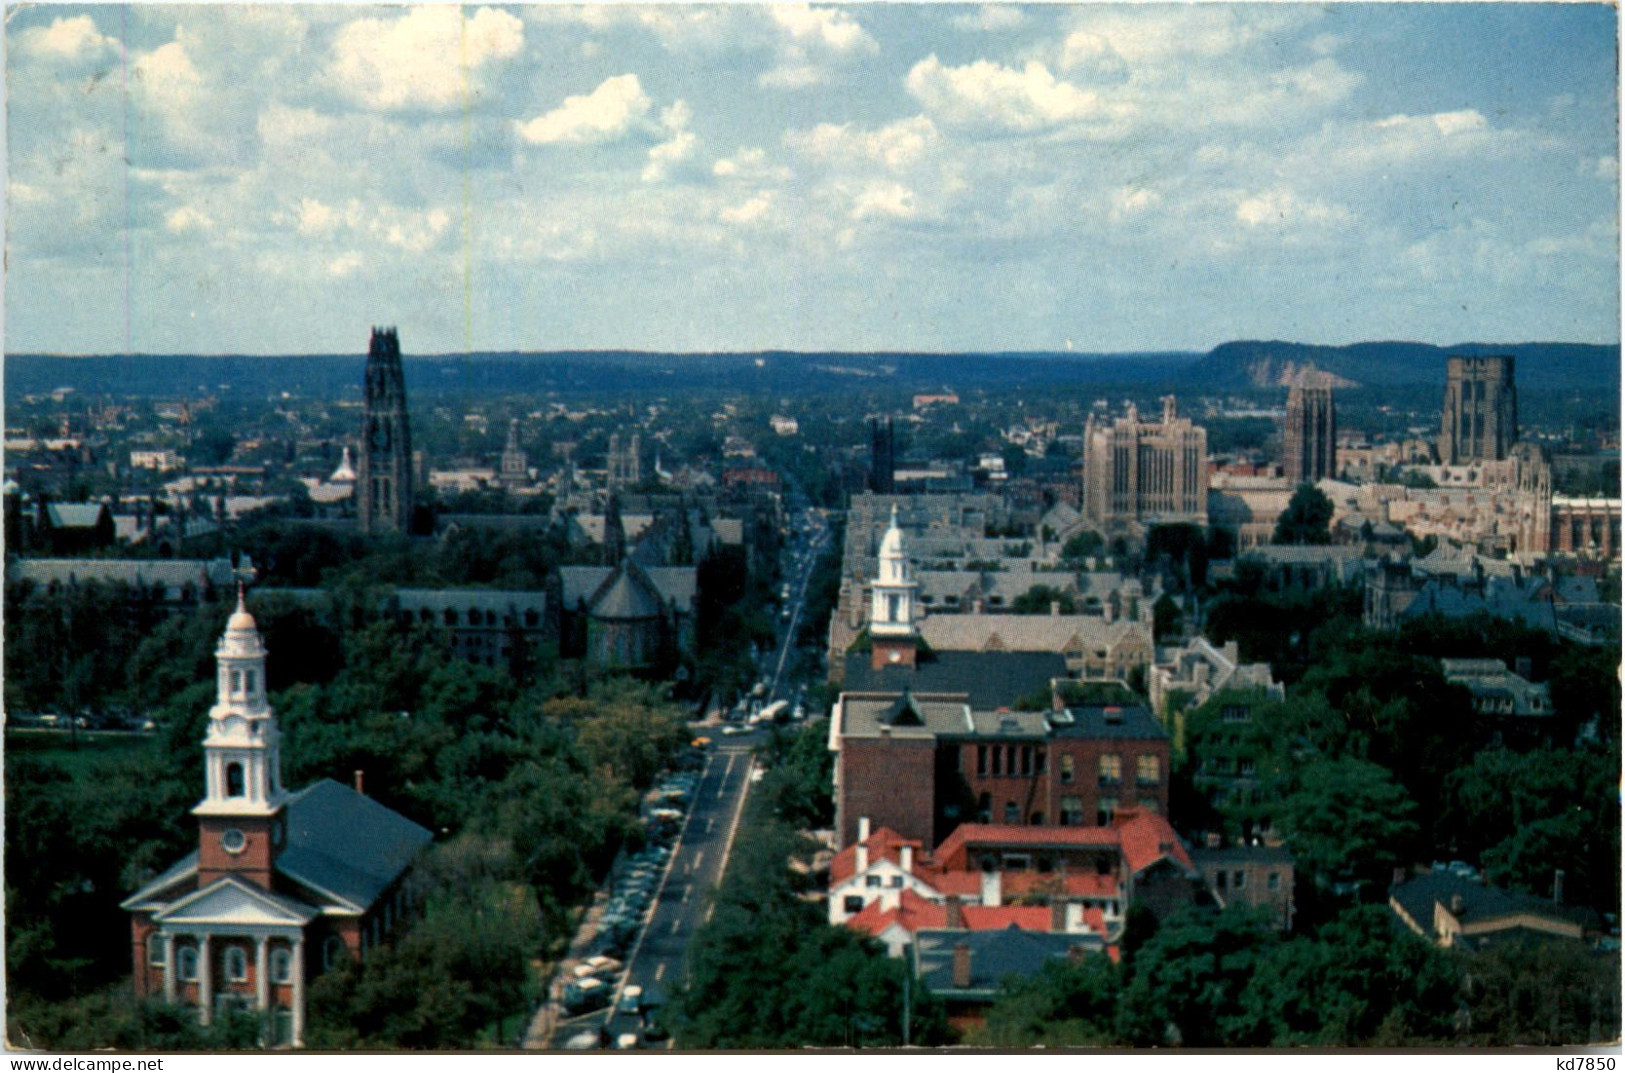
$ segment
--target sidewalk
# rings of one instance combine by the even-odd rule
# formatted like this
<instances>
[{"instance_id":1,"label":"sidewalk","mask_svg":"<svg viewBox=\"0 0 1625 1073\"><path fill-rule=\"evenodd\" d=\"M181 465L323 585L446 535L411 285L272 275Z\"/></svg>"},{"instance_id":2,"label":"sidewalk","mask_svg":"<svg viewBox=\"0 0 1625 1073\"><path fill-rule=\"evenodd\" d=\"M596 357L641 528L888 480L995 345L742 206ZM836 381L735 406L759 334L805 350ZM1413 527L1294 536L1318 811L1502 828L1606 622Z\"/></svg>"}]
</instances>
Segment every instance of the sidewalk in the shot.
<instances>
[{"instance_id":1,"label":"sidewalk","mask_svg":"<svg viewBox=\"0 0 1625 1073\"><path fill-rule=\"evenodd\" d=\"M587 908L563 957L555 966L553 976L548 985L548 997L538 1008L527 1030L522 1046L526 1050L544 1050L550 1047L553 1034L557 1029L560 1019L558 992L569 968L588 956L608 899L606 893L601 890L595 894L592 904Z\"/></svg>"}]
</instances>

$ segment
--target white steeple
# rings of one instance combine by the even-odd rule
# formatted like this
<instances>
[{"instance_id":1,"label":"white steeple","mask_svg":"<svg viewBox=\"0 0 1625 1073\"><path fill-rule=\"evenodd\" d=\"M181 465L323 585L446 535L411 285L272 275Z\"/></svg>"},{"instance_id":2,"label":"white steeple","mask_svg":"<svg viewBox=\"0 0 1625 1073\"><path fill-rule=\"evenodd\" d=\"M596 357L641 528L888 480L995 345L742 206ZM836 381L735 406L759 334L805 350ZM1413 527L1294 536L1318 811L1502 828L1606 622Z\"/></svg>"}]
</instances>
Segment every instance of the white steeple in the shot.
<instances>
[{"instance_id":1,"label":"white steeple","mask_svg":"<svg viewBox=\"0 0 1625 1073\"><path fill-rule=\"evenodd\" d=\"M357 480L357 475L352 460L349 445L344 445L341 461L338 467L329 478L329 483L349 483L354 484Z\"/></svg>"},{"instance_id":2,"label":"white steeple","mask_svg":"<svg viewBox=\"0 0 1625 1073\"><path fill-rule=\"evenodd\" d=\"M245 608L243 592L239 585L238 602L217 649L217 701L211 709L209 725L204 741L206 794L193 813L202 816L269 816L281 808L286 798L280 774L280 734L265 691L265 649L254 619Z\"/></svg>"},{"instance_id":3,"label":"white steeple","mask_svg":"<svg viewBox=\"0 0 1625 1073\"><path fill-rule=\"evenodd\" d=\"M872 586L871 614L869 627L871 635L897 637L914 635L914 606L918 583L913 580L894 503L889 524L880 544L878 576Z\"/></svg>"}]
</instances>

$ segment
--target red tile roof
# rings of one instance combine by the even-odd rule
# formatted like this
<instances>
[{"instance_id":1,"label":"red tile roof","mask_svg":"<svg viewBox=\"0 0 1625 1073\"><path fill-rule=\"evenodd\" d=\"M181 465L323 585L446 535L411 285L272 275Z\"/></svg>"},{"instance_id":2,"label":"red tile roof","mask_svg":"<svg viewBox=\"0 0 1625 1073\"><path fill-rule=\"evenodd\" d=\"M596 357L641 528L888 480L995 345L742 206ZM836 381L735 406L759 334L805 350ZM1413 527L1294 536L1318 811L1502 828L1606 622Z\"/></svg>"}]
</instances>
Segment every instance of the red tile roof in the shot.
<instances>
[{"instance_id":1,"label":"red tile roof","mask_svg":"<svg viewBox=\"0 0 1625 1073\"><path fill-rule=\"evenodd\" d=\"M1197 873L1187 852L1166 819L1157 813L1131 808L1120 810L1113 818L1113 826L1120 837L1124 857L1132 873L1138 874L1164 859L1169 859L1192 876Z\"/></svg>"},{"instance_id":2,"label":"red tile roof","mask_svg":"<svg viewBox=\"0 0 1625 1073\"><path fill-rule=\"evenodd\" d=\"M889 827L882 827L872 832L867 842L870 865L882 859L900 862L901 857L900 848L904 845L914 846L917 861L921 855L922 843L917 840L903 838L899 833ZM840 851L830 862L830 880L832 887L856 874L856 852L858 844L854 843Z\"/></svg>"},{"instance_id":3,"label":"red tile roof","mask_svg":"<svg viewBox=\"0 0 1625 1073\"><path fill-rule=\"evenodd\" d=\"M881 900L877 899L846 921L847 926L877 937L895 922L912 934L923 928L944 928L947 920L947 906L933 903L906 888L900 892L898 907L883 910Z\"/></svg>"},{"instance_id":4,"label":"red tile roof","mask_svg":"<svg viewBox=\"0 0 1625 1073\"><path fill-rule=\"evenodd\" d=\"M1001 872L1001 888L1005 896L1015 897L1033 892L1055 892L1071 897L1110 899L1121 897L1121 888L1115 876L1086 872L1069 873L1055 872L1048 873L1013 871Z\"/></svg>"},{"instance_id":5,"label":"red tile roof","mask_svg":"<svg viewBox=\"0 0 1625 1073\"><path fill-rule=\"evenodd\" d=\"M1088 848L1117 846L1119 842L1117 829L1110 827L1057 827L983 824L961 824L937 849L934 856L939 866L966 867L968 846L1023 848L1038 846Z\"/></svg>"},{"instance_id":6,"label":"red tile roof","mask_svg":"<svg viewBox=\"0 0 1625 1073\"><path fill-rule=\"evenodd\" d=\"M1049 906L1019 906L1011 905L994 907L980 906L963 906L963 913L966 929L974 931L994 930L1011 927L1026 931L1047 932L1051 931L1052 915Z\"/></svg>"}]
</instances>

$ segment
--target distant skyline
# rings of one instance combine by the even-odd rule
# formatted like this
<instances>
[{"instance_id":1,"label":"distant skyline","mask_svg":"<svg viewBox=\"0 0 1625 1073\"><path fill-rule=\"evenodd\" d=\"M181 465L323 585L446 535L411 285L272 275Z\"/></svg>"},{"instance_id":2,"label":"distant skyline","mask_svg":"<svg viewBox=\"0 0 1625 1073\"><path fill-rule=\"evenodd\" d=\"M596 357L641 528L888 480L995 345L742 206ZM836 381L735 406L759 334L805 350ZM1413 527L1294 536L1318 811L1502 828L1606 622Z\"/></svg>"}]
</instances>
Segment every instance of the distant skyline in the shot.
<instances>
[{"instance_id":1,"label":"distant skyline","mask_svg":"<svg viewBox=\"0 0 1625 1073\"><path fill-rule=\"evenodd\" d=\"M363 353L370 325L396 324L406 354L515 349L1045 351L1203 350L1237 337L1337 344L1366 340L1619 342L1617 13L1607 4L1478 4L635 6L536 7L44 6L8 10L6 349L13 352Z\"/></svg>"}]
</instances>

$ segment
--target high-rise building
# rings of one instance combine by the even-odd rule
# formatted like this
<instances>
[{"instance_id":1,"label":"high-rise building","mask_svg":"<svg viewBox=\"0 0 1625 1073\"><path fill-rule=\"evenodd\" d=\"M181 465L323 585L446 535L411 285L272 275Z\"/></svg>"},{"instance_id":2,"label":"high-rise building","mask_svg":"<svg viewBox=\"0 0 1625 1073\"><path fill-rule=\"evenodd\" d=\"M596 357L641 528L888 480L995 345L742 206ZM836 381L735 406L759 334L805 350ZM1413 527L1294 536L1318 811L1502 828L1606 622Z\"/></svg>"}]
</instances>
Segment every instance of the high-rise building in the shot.
<instances>
[{"instance_id":1,"label":"high-rise building","mask_svg":"<svg viewBox=\"0 0 1625 1073\"><path fill-rule=\"evenodd\" d=\"M1514 358L1510 356L1466 357L1455 356L1448 359L1439 451L1441 462L1446 465L1503 460L1517 439L1517 408L1514 381Z\"/></svg>"},{"instance_id":2,"label":"high-rise building","mask_svg":"<svg viewBox=\"0 0 1625 1073\"><path fill-rule=\"evenodd\" d=\"M399 343L396 329L373 328L364 376L364 395L358 488L360 520L364 533L408 532L414 507L411 440Z\"/></svg>"},{"instance_id":3,"label":"high-rise building","mask_svg":"<svg viewBox=\"0 0 1625 1073\"><path fill-rule=\"evenodd\" d=\"M879 494L892 494L894 490L895 456L895 440L894 429L890 418L871 420L871 458L869 491Z\"/></svg>"},{"instance_id":4,"label":"high-rise building","mask_svg":"<svg viewBox=\"0 0 1625 1073\"><path fill-rule=\"evenodd\" d=\"M1318 385L1293 385L1289 391L1284 432L1285 457L1284 464L1286 477L1294 484L1314 483L1324 478L1336 477L1336 416L1331 387Z\"/></svg>"},{"instance_id":5,"label":"high-rise building","mask_svg":"<svg viewBox=\"0 0 1625 1073\"><path fill-rule=\"evenodd\" d=\"M1134 405L1130 404L1124 417L1113 420L1091 413L1085 426L1083 492L1085 518L1101 533L1140 537L1152 525L1182 523L1207 525L1206 430L1179 416L1174 396L1166 396L1160 422L1142 422Z\"/></svg>"}]
</instances>

